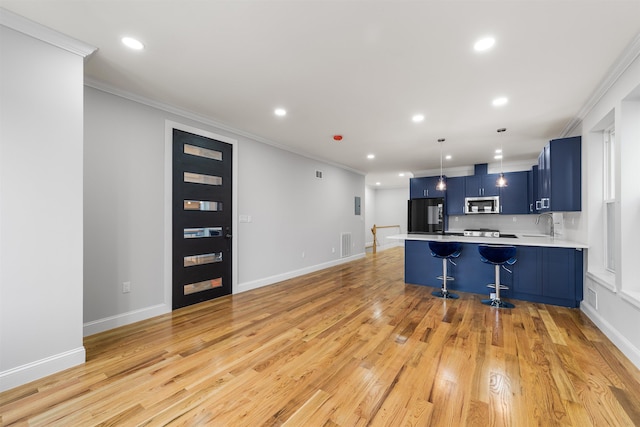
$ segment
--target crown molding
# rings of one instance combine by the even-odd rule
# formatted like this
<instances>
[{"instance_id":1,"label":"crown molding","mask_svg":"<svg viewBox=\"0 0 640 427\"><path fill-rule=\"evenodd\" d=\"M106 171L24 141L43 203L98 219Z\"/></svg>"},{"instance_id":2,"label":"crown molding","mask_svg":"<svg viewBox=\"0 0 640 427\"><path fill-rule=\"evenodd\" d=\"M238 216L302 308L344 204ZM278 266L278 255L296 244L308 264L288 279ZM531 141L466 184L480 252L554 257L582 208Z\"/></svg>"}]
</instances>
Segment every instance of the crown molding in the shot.
<instances>
[{"instance_id":1,"label":"crown molding","mask_svg":"<svg viewBox=\"0 0 640 427\"><path fill-rule=\"evenodd\" d=\"M4 26L72 53L80 56L86 58L98 49L86 43L73 38L16 14L4 8L0 8L0 25Z\"/></svg>"},{"instance_id":2,"label":"crown molding","mask_svg":"<svg viewBox=\"0 0 640 427\"><path fill-rule=\"evenodd\" d=\"M248 132L238 129L216 121L204 116L164 103L153 100L109 85L101 81L85 77L84 85L135 102L192 120L200 123L209 125L221 130L225 131L254 140L297 155L326 164L364 176L367 173L350 167L311 155L300 150L295 150L290 147L284 145Z\"/></svg>"},{"instance_id":3,"label":"crown molding","mask_svg":"<svg viewBox=\"0 0 640 427\"><path fill-rule=\"evenodd\" d=\"M596 88L576 115L564 128L560 136L565 137L575 135L580 133L580 127L583 120L586 116L611 88L628 68L640 55L640 34L639 32L631 42L620 55L608 70L604 78Z\"/></svg>"}]
</instances>

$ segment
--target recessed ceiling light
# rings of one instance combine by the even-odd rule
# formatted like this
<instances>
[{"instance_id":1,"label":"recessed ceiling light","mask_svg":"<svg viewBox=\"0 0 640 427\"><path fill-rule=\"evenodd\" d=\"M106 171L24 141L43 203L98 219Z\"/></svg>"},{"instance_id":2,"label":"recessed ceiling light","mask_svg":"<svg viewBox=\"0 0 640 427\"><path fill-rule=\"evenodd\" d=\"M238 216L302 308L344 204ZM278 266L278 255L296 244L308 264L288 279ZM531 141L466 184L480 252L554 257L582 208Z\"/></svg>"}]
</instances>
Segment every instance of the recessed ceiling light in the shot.
<instances>
[{"instance_id":1,"label":"recessed ceiling light","mask_svg":"<svg viewBox=\"0 0 640 427\"><path fill-rule=\"evenodd\" d=\"M424 115L420 114L417 114L412 117L412 121L416 123L421 122L425 119Z\"/></svg>"},{"instance_id":2,"label":"recessed ceiling light","mask_svg":"<svg viewBox=\"0 0 640 427\"><path fill-rule=\"evenodd\" d=\"M376 186L380 186L381 184L381 182L376 182L375 184Z\"/></svg>"},{"instance_id":3,"label":"recessed ceiling light","mask_svg":"<svg viewBox=\"0 0 640 427\"><path fill-rule=\"evenodd\" d=\"M367 157L369 159L374 159L375 157L375 155L373 154L368 154Z\"/></svg>"},{"instance_id":4,"label":"recessed ceiling light","mask_svg":"<svg viewBox=\"0 0 640 427\"><path fill-rule=\"evenodd\" d=\"M499 160L503 158L503 155L502 154L498 154L494 156L494 159Z\"/></svg>"},{"instance_id":5,"label":"recessed ceiling light","mask_svg":"<svg viewBox=\"0 0 640 427\"><path fill-rule=\"evenodd\" d=\"M134 38L130 37L123 37L121 40L123 44L124 44L128 47L135 50L141 50L144 48L144 44L138 40Z\"/></svg>"},{"instance_id":6,"label":"recessed ceiling light","mask_svg":"<svg viewBox=\"0 0 640 427\"><path fill-rule=\"evenodd\" d=\"M504 97L497 97L499 98L495 98L492 102L492 105L497 107L498 106L502 106L507 104L508 102L508 98Z\"/></svg>"},{"instance_id":7,"label":"recessed ceiling light","mask_svg":"<svg viewBox=\"0 0 640 427\"><path fill-rule=\"evenodd\" d=\"M281 117L286 115L287 113L285 109L281 108L277 108L274 110L274 114Z\"/></svg>"},{"instance_id":8,"label":"recessed ceiling light","mask_svg":"<svg viewBox=\"0 0 640 427\"><path fill-rule=\"evenodd\" d=\"M502 149L496 149L495 152L496 154L500 154L502 153Z\"/></svg>"},{"instance_id":9,"label":"recessed ceiling light","mask_svg":"<svg viewBox=\"0 0 640 427\"><path fill-rule=\"evenodd\" d=\"M495 42L495 38L491 37L484 37L486 38L479 39L474 45L474 50L480 52L485 51L489 49L494 46Z\"/></svg>"},{"instance_id":10,"label":"recessed ceiling light","mask_svg":"<svg viewBox=\"0 0 640 427\"><path fill-rule=\"evenodd\" d=\"M452 158L452 156L450 155L446 155L445 158L447 160L451 160Z\"/></svg>"},{"instance_id":11,"label":"recessed ceiling light","mask_svg":"<svg viewBox=\"0 0 640 427\"><path fill-rule=\"evenodd\" d=\"M398 176L400 177L404 177L405 175L405 174L401 172L401 174L400 172Z\"/></svg>"}]
</instances>

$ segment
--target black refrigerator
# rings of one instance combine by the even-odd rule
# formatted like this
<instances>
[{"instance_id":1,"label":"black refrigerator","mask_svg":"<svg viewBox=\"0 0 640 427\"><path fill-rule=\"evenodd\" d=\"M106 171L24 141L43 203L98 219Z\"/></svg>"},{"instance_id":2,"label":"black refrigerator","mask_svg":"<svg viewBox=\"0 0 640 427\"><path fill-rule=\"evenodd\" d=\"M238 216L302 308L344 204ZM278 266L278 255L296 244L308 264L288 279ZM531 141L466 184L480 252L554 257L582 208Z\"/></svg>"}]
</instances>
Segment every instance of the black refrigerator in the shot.
<instances>
[{"instance_id":1,"label":"black refrigerator","mask_svg":"<svg viewBox=\"0 0 640 427\"><path fill-rule=\"evenodd\" d=\"M417 234L444 234L444 198L439 198L428 198L412 199L408 200L408 233Z\"/></svg>"}]
</instances>

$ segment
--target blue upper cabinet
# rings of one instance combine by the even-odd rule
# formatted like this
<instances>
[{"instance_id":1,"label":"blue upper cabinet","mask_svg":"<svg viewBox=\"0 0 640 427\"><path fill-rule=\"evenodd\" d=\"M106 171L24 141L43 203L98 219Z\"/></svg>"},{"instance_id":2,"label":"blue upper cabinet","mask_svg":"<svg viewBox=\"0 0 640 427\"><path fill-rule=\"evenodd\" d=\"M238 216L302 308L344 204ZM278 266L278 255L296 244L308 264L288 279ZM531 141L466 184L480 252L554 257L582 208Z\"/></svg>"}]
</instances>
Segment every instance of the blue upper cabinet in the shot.
<instances>
[{"instance_id":1,"label":"blue upper cabinet","mask_svg":"<svg viewBox=\"0 0 640 427\"><path fill-rule=\"evenodd\" d=\"M455 177L447 178L447 190L446 209L447 215L464 215L465 195L465 176L461 177Z\"/></svg>"},{"instance_id":2,"label":"blue upper cabinet","mask_svg":"<svg viewBox=\"0 0 640 427\"><path fill-rule=\"evenodd\" d=\"M581 136L574 137L552 140L541 152L538 161L538 202L539 212L549 211L554 212L581 211Z\"/></svg>"},{"instance_id":3,"label":"blue upper cabinet","mask_svg":"<svg viewBox=\"0 0 640 427\"><path fill-rule=\"evenodd\" d=\"M445 197L445 191L435 190L440 178L441 177L437 176L433 177L410 178L410 199L422 198ZM449 182L448 181L445 177L445 182Z\"/></svg>"},{"instance_id":4,"label":"blue upper cabinet","mask_svg":"<svg viewBox=\"0 0 640 427\"><path fill-rule=\"evenodd\" d=\"M529 202L529 213L533 214L537 214L539 210L538 204L536 203L539 199L538 196L538 165L534 165L528 173L528 180Z\"/></svg>"},{"instance_id":5,"label":"blue upper cabinet","mask_svg":"<svg viewBox=\"0 0 640 427\"><path fill-rule=\"evenodd\" d=\"M529 172L525 171L519 172L509 172L504 174L507 181L507 186L499 189L500 191L500 214L528 214L530 205L529 200L529 193L528 184Z\"/></svg>"},{"instance_id":6,"label":"blue upper cabinet","mask_svg":"<svg viewBox=\"0 0 640 427\"><path fill-rule=\"evenodd\" d=\"M499 196L499 187L496 186L496 182L500 174L484 174L480 175L476 174L476 175L465 176L465 191L466 197L493 196Z\"/></svg>"}]
</instances>

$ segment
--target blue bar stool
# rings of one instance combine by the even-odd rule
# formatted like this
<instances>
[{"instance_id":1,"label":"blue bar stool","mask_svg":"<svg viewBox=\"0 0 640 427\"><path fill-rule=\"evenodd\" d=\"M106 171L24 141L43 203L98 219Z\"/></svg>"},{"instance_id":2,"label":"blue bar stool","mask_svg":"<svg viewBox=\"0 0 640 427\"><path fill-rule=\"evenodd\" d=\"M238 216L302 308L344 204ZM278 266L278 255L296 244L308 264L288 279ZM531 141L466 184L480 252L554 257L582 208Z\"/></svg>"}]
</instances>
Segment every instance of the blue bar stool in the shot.
<instances>
[{"instance_id":1,"label":"blue bar stool","mask_svg":"<svg viewBox=\"0 0 640 427\"><path fill-rule=\"evenodd\" d=\"M432 295L438 297L456 299L460 297L458 295L450 293L447 288L447 280L454 280L454 278L447 276L447 262L451 262L452 264L456 265L452 260L452 258L457 258L460 254L461 244L457 242L452 242L430 241L429 246L432 256L442 259L442 263L443 269L442 276L437 276L437 279L442 279L442 285L441 290L432 292Z\"/></svg>"},{"instance_id":2,"label":"blue bar stool","mask_svg":"<svg viewBox=\"0 0 640 427\"><path fill-rule=\"evenodd\" d=\"M481 257L481 261L489 264L493 264L495 268L495 283L487 286L491 288L495 287L495 298L482 300L482 303L488 305L501 308L514 308L515 306L511 303L501 300L499 291L508 289L508 287L500 283L500 269L503 268L510 272L512 272L505 267L505 264L512 265L517 261L516 256L516 246L488 245L479 245L478 250Z\"/></svg>"}]
</instances>

